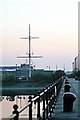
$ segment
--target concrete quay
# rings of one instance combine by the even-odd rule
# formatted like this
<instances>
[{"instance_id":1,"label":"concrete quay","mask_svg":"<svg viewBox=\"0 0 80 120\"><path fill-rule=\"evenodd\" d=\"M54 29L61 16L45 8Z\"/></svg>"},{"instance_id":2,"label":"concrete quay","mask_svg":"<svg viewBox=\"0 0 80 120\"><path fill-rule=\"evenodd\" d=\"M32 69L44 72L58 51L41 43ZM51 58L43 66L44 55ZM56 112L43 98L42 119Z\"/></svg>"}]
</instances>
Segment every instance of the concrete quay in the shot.
<instances>
[{"instance_id":1,"label":"concrete quay","mask_svg":"<svg viewBox=\"0 0 80 120\"><path fill-rule=\"evenodd\" d=\"M71 85L71 92L75 94L76 95L76 99L73 104L73 111L69 112L63 112L63 101L64 87L64 82L60 92L57 102L55 108L51 114L51 119L49 120L80 120L80 81L78 81L72 78L71 78L69 79L68 80Z\"/></svg>"}]
</instances>

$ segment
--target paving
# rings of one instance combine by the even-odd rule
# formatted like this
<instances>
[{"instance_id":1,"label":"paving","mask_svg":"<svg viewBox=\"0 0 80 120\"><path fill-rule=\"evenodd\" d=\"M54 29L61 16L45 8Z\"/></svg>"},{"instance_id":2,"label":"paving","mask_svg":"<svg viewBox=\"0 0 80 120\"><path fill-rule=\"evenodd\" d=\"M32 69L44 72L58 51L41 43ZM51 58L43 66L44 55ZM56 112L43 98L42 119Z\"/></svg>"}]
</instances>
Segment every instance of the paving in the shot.
<instances>
[{"instance_id":1,"label":"paving","mask_svg":"<svg viewBox=\"0 0 80 120\"><path fill-rule=\"evenodd\" d=\"M63 100L64 88L64 84L65 84L64 82L60 92L56 105L54 111L53 109L53 113L51 115L51 120L80 120L80 94L79 96L80 92L80 81L78 81L74 79L71 78L69 79L68 80L71 86L71 92L75 94L76 95L76 99L73 104L73 110L70 112L63 112Z\"/></svg>"}]
</instances>

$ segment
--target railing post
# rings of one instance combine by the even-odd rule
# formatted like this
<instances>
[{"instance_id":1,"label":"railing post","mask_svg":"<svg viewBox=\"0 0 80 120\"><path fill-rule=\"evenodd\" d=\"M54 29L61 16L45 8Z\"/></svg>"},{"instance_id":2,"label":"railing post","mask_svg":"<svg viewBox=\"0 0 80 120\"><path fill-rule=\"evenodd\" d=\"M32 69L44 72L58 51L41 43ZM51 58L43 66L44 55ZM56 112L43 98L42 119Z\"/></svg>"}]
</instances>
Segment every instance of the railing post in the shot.
<instances>
[{"instance_id":1,"label":"railing post","mask_svg":"<svg viewBox=\"0 0 80 120\"><path fill-rule=\"evenodd\" d=\"M56 92L57 94L56 86L53 86L53 97L51 98L53 98L52 102L53 100L53 104L52 108L54 109L56 104L56 94L57 96Z\"/></svg>"},{"instance_id":2,"label":"railing post","mask_svg":"<svg viewBox=\"0 0 80 120\"><path fill-rule=\"evenodd\" d=\"M47 91L46 92L46 107L47 105L46 110L46 117L48 120L48 87L46 87Z\"/></svg>"},{"instance_id":3,"label":"railing post","mask_svg":"<svg viewBox=\"0 0 80 120\"><path fill-rule=\"evenodd\" d=\"M54 93L54 101L56 104L57 98L57 88L55 84Z\"/></svg>"},{"instance_id":4,"label":"railing post","mask_svg":"<svg viewBox=\"0 0 80 120\"><path fill-rule=\"evenodd\" d=\"M53 92L52 89L53 91L52 87L52 83L51 85L51 98L52 96Z\"/></svg>"},{"instance_id":5,"label":"railing post","mask_svg":"<svg viewBox=\"0 0 80 120\"><path fill-rule=\"evenodd\" d=\"M32 96L29 96L29 101L27 102L31 102L31 104L29 106L29 120L32 120L32 100Z\"/></svg>"},{"instance_id":6,"label":"railing post","mask_svg":"<svg viewBox=\"0 0 80 120\"><path fill-rule=\"evenodd\" d=\"M43 97L43 120L45 120L45 89L43 89L44 94Z\"/></svg>"},{"instance_id":7,"label":"railing post","mask_svg":"<svg viewBox=\"0 0 80 120\"><path fill-rule=\"evenodd\" d=\"M14 108L13 114L17 114L16 115L13 119L14 120L18 120L19 116L19 113L17 109L18 109L18 105L16 104L14 105L13 106L13 110Z\"/></svg>"},{"instance_id":8,"label":"railing post","mask_svg":"<svg viewBox=\"0 0 80 120\"><path fill-rule=\"evenodd\" d=\"M49 105L48 103L49 107L49 114L50 112L50 108L51 110L50 105L50 90L51 92L50 88L50 84L49 87Z\"/></svg>"},{"instance_id":9,"label":"railing post","mask_svg":"<svg viewBox=\"0 0 80 120\"><path fill-rule=\"evenodd\" d=\"M52 112L52 110L53 98L52 99L53 95L52 90L53 92L52 84L51 87L50 90L51 88L51 92L50 103L50 112Z\"/></svg>"},{"instance_id":10,"label":"railing post","mask_svg":"<svg viewBox=\"0 0 80 120\"><path fill-rule=\"evenodd\" d=\"M50 99L50 94L51 96L50 89L50 84L49 87L49 101Z\"/></svg>"},{"instance_id":11,"label":"railing post","mask_svg":"<svg viewBox=\"0 0 80 120\"><path fill-rule=\"evenodd\" d=\"M51 92L51 87L50 85L49 92L50 96L49 97L49 117L51 117L51 109L52 105L51 104L52 99Z\"/></svg>"},{"instance_id":12,"label":"railing post","mask_svg":"<svg viewBox=\"0 0 80 120\"><path fill-rule=\"evenodd\" d=\"M55 88L56 87L52 86L52 93L53 91L52 98L52 111L53 111L55 104L54 106L55 96Z\"/></svg>"},{"instance_id":13,"label":"railing post","mask_svg":"<svg viewBox=\"0 0 80 120\"><path fill-rule=\"evenodd\" d=\"M38 92L38 96L39 96L37 104L37 118L40 118L40 92Z\"/></svg>"}]
</instances>

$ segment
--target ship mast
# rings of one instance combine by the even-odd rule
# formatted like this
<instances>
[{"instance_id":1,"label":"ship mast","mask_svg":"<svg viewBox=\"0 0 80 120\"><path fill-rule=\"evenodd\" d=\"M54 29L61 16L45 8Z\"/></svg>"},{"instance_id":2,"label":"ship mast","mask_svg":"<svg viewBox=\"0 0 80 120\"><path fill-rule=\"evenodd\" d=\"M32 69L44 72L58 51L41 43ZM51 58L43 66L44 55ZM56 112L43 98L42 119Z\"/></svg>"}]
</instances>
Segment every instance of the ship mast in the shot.
<instances>
[{"instance_id":1,"label":"ship mast","mask_svg":"<svg viewBox=\"0 0 80 120\"><path fill-rule=\"evenodd\" d=\"M42 58L42 56L32 56L31 53L32 55L31 50L31 39L36 39L37 38L38 39L40 37L31 37L31 33L30 24L29 25L29 35L30 36L26 37L20 39L28 39L29 41L29 51L28 56L20 56L17 58L29 58L29 72L28 76L30 79L31 75L31 58Z\"/></svg>"},{"instance_id":2,"label":"ship mast","mask_svg":"<svg viewBox=\"0 0 80 120\"><path fill-rule=\"evenodd\" d=\"M30 29L30 23L29 25L29 77L31 77L31 42Z\"/></svg>"}]
</instances>

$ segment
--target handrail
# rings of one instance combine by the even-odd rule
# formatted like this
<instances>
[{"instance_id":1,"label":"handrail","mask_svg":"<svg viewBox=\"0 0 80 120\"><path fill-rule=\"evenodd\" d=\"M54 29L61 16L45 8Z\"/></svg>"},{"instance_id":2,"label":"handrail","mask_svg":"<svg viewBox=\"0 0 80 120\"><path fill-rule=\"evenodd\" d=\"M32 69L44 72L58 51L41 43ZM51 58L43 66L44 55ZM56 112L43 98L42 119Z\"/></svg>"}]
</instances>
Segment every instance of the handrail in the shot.
<instances>
[{"instance_id":1,"label":"handrail","mask_svg":"<svg viewBox=\"0 0 80 120\"><path fill-rule=\"evenodd\" d=\"M17 107L13 107L14 109L13 113L9 118L9 120L18 120L19 116L19 114L27 108L29 107L29 120L32 120L32 106L33 102L37 102L37 118L39 119L41 117L40 112L40 97L42 99L43 103L43 110L42 111L43 115L43 120L44 120L44 119L50 117L47 115L51 115L51 109L54 109L55 107L55 103L58 96L63 82L63 78L59 78L61 79L58 79L55 83L50 85L45 89L41 92L38 92L37 96L33 98L30 96L29 95L29 100L27 105L26 105L18 111L17 112L18 106L17 105L13 105ZM56 85L57 92L56 94L55 87Z\"/></svg>"},{"instance_id":2,"label":"handrail","mask_svg":"<svg viewBox=\"0 0 80 120\"><path fill-rule=\"evenodd\" d=\"M32 103L30 102L22 108L19 112L20 113Z\"/></svg>"}]
</instances>

